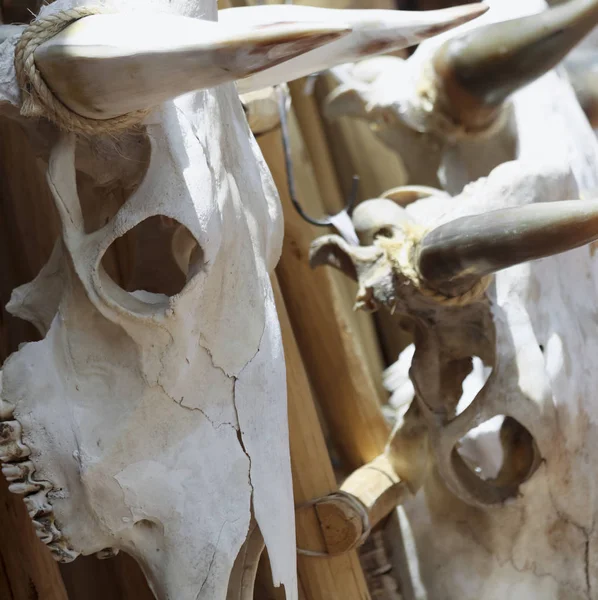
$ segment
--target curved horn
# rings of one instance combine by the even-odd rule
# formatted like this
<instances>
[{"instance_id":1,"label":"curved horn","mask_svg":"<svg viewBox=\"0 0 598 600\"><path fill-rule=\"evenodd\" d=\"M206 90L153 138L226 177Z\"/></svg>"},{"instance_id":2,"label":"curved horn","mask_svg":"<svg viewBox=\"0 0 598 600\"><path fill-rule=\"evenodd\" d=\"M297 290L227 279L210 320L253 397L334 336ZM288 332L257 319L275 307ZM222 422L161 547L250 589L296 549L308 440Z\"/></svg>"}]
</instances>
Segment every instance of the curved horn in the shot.
<instances>
[{"instance_id":1,"label":"curved horn","mask_svg":"<svg viewBox=\"0 0 598 600\"><path fill-rule=\"evenodd\" d=\"M581 246L598 239L598 201L570 200L566 201L530 204L525 206L492 211L478 215L460 218L438 227L427 234L421 242L418 254L418 268L421 275L434 287L453 287L468 289L479 278L497 271L525 262L550 256Z\"/></svg>"},{"instance_id":2,"label":"curved horn","mask_svg":"<svg viewBox=\"0 0 598 600\"><path fill-rule=\"evenodd\" d=\"M165 14L128 16L116 14L100 14L81 18L35 49L35 62L48 86L66 106L78 114L95 119L107 119L156 105L190 91L212 87L261 71L335 40L349 32L350 28L342 23L325 23L280 22L264 26L232 27L209 21Z\"/></svg>"},{"instance_id":3,"label":"curved horn","mask_svg":"<svg viewBox=\"0 0 598 600\"><path fill-rule=\"evenodd\" d=\"M555 67L578 42L587 35L598 22L598 0L572 0L542 13L481 27L444 43L438 50L433 59L434 68L438 79L440 109L457 122L471 128L483 128L494 118L497 110L507 97Z\"/></svg>"},{"instance_id":4,"label":"curved horn","mask_svg":"<svg viewBox=\"0 0 598 600\"><path fill-rule=\"evenodd\" d=\"M241 23L250 23L255 26L284 21L335 23L340 21L349 25L352 30L350 34L324 48L313 50L280 66L269 69L238 82L239 94L289 81L345 63L354 62L367 57L395 51L415 44L473 19L487 11L488 7L480 2L446 9L419 12L413 11L332 9L282 4L232 8L219 11L219 22L228 24Z\"/></svg>"}]
</instances>

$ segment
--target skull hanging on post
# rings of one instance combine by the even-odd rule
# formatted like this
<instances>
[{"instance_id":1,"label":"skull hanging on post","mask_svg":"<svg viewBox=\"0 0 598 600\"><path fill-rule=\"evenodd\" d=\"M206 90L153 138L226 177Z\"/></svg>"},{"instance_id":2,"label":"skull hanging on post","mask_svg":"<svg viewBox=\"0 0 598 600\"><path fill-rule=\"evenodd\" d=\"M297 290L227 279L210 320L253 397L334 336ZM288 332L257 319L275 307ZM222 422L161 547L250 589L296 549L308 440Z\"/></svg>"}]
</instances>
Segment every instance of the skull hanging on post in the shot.
<instances>
[{"instance_id":1,"label":"skull hanging on post","mask_svg":"<svg viewBox=\"0 0 598 600\"><path fill-rule=\"evenodd\" d=\"M255 572L264 545L268 547L274 583L284 585L288 600L296 598L295 538L285 396L284 359L269 275L279 258L282 233L281 212L273 182L245 118L233 81L267 71L286 60L289 67L270 76L273 84L347 60L370 39L391 34L390 49L413 43L484 12L479 6L437 11L423 18L389 11L387 23L365 18L361 10L346 13L354 25L339 24L338 11L301 15L291 6L282 20L233 9L217 24L216 2L123 1L92 9L75 0L57 0L28 28L0 28L0 106L8 117L20 119L48 167L48 182L63 230L50 259L34 281L15 290L8 310L36 325L44 339L25 344L3 364L0 394L0 457L12 491L23 495L37 532L59 560L68 561L83 553L105 556L122 549L138 559L158 599L251 599ZM117 278L113 248L131 240L133 260ZM348 38L327 58L311 51L344 37ZM148 258L168 267L158 273Z\"/></svg>"},{"instance_id":2,"label":"skull hanging on post","mask_svg":"<svg viewBox=\"0 0 598 600\"><path fill-rule=\"evenodd\" d=\"M469 185L457 198L429 189L394 191L394 199L369 200L359 205L352 216L361 246L351 246L336 235L315 239L311 255L312 266L331 264L359 282L357 306L366 309L384 308L410 318L413 324L415 349L409 373L416 397L399 418L386 452L395 470L416 496L406 502L423 578L430 597L463 598L495 598L495 591L509 585L514 597L555 598L569 588L585 598L595 574L589 565L586 580L587 550L596 542L590 528L594 507L590 500L593 463L588 402L592 402L591 382L584 375L593 359L583 350L582 337L595 312L595 271L592 247L582 246L598 238L598 201L565 201L579 192L568 167L543 172L537 164L515 161L496 168L488 178ZM479 426L500 416L502 423L498 434L500 455L493 471L484 461L484 446L493 440L473 439L473 450L461 451L469 435ZM469 404L462 405L463 383L471 371L474 356L492 369ZM558 530L566 550L538 532L552 527ZM473 562L466 582L462 583L463 561ZM576 403L571 405L568 387L576 390ZM430 571L438 561L446 565L441 571ZM550 573L551 582L541 581L541 573ZM578 493L578 485L586 489L583 500ZM569 560L575 569L562 567Z\"/></svg>"}]
</instances>

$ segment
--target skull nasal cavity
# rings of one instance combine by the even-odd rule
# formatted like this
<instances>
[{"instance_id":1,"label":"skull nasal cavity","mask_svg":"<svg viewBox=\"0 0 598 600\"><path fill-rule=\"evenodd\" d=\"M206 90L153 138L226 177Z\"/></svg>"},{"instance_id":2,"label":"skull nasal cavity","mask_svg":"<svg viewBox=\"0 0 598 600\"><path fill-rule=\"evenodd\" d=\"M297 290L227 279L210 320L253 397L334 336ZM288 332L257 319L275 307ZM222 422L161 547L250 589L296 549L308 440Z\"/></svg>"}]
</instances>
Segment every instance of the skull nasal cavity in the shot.
<instances>
[{"instance_id":1,"label":"skull nasal cavity","mask_svg":"<svg viewBox=\"0 0 598 600\"><path fill-rule=\"evenodd\" d=\"M457 405L455 416L459 415L468 408L487 381L492 371L492 367L485 364L479 356L471 356L471 370L462 383L462 394Z\"/></svg>"},{"instance_id":2,"label":"skull nasal cavity","mask_svg":"<svg viewBox=\"0 0 598 600\"><path fill-rule=\"evenodd\" d=\"M202 252L196 240L187 228L175 220L165 216L157 215L145 219L113 243L102 259L102 265L109 276L127 292L143 291L170 296L178 294L183 288L190 277L201 268Z\"/></svg>"}]
</instances>

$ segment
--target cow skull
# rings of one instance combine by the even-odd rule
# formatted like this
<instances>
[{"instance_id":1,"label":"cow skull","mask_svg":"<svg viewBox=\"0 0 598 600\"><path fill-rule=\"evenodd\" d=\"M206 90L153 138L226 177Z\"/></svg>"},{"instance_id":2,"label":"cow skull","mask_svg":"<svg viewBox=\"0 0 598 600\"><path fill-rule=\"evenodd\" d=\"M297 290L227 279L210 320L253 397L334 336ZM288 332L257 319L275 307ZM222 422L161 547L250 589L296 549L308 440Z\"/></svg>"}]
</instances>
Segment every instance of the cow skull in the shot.
<instances>
[{"instance_id":1,"label":"cow skull","mask_svg":"<svg viewBox=\"0 0 598 600\"><path fill-rule=\"evenodd\" d=\"M466 187L461 195L451 198L439 191L403 207L388 199L370 200L359 205L352 216L361 244L353 247L337 236L319 237L312 246L311 265L331 264L359 282L357 306L368 309L385 308L410 318L414 327L415 351L409 373L417 396L400 417L387 451L394 468L416 495L405 506L415 541L415 555L429 598L465 599L518 598L590 598L597 578L592 558L597 539L592 527L596 514L595 494L594 355L588 349L596 346L592 328L596 318L596 265L592 246L579 247L598 237L598 201L563 201L579 193L575 179L564 164L560 171L544 172L531 162L515 161L497 167L490 176ZM470 459L479 460L480 448L461 454L460 442L472 429L501 416L500 443L503 456L495 472L490 475ZM471 370L474 355L493 370L467 407L461 404L463 382Z\"/></svg>"},{"instance_id":2,"label":"cow skull","mask_svg":"<svg viewBox=\"0 0 598 600\"><path fill-rule=\"evenodd\" d=\"M331 118L350 116L365 119L381 140L398 153L405 166L409 184L443 187L452 194L458 194L466 184L488 174L497 165L523 156L519 138L523 120L517 105L524 92L535 96L536 106L547 103L546 92L554 86L555 73L550 71L598 24L598 2L589 0L572 0L546 11L544 1L488 0L492 10L475 22L421 44L407 61L397 57L378 57L332 69L331 73L339 85L325 100L324 112ZM540 14L529 14L544 9Z\"/></svg>"},{"instance_id":3,"label":"cow skull","mask_svg":"<svg viewBox=\"0 0 598 600\"><path fill-rule=\"evenodd\" d=\"M43 340L25 344L3 364L0 394L0 457L12 491L23 494L36 530L58 560L68 561L80 554L110 555L121 548L138 559L158 599L252 598L255 571L264 543L269 550L273 581L284 585L287 598L297 598L293 509L286 415L284 366L280 335L269 276L279 257L282 233L281 212L273 182L246 121L233 81L263 71L346 35L348 42L327 61L318 55L269 78L273 84L343 61L343 53L358 49L382 36L396 46L412 43L481 13L479 6L435 12L414 19L389 10L394 30L350 15L353 25L346 26L336 11L266 23L246 12L225 23L216 23L215 1L130 0L107 5L117 12L82 16L77 1L58 0L40 13L54 22L74 18L30 49L20 28L3 29L0 50L0 108L8 117L21 119L42 157L48 160L47 180L62 222L62 233L46 266L34 281L14 291L8 310L37 325ZM138 232L130 276L121 288L110 267L111 248L135 228ZM16 86L14 49L27 58L19 72L24 94ZM170 268L166 275L147 268L151 253Z\"/></svg>"}]
</instances>

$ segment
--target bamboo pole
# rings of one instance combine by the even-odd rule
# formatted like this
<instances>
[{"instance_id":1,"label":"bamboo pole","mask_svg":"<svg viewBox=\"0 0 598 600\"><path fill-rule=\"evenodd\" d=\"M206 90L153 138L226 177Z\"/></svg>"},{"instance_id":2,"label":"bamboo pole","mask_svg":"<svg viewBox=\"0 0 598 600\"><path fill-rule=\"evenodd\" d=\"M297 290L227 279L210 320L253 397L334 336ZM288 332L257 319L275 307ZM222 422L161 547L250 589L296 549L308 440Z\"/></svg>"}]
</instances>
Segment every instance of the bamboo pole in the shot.
<instances>
[{"instance_id":1,"label":"bamboo pole","mask_svg":"<svg viewBox=\"0 0 598 600\"><path fill-rule=\"evenodd\" d=\"M410 493L406 483L398 477L386 455L381 455L374 460L352 473L342 484L341 490L351 494L359 499L368 511L370 526L373 528L385 518L399 505L403 503Z\"/></svg>"},{"instance_id":2,"label":"bamboo pole","mask_svg":"<svg viewBox=\"0 0 598 600\"><path fill-rule=\"evenodd\" d=\"M319 404L329 425L332 438L348 469L352 470L376 458L383 450L390 431L381 413L375 387L368 371L363 351L357 342L354 323L344 300L346 296L336 273L329 269L311 270L308 263L308 247L318 232L298 215L292 206L288 190L280 130L276 130L262 136L258 140L279 191L283 208L285 224L285 235L281 259L276 270L298 343ZM293 155L297 187L306 209L317 214L322 208L315 179L309 170L298 129L291 115L291 137L294 142Z\"/></svg>"},{"instance_id":3,"label":"bamboo pole","mask_svg":"<svg viewBox=\"0 0 598 600\"><path fill-rule=\"evenodd\" d=\"M287 373L289 432L294 494L296 505L324 496L337 489L334 474L318 419L310 386L284 299L277 280L273 276L273 287L282 333ZM351 551L339 556L325 558L298 556L298 569L302 592L307 600L366 600L369 595L356 552ZM326 552L323 535L318 515L314 509L309 518L297 519L297 538L299 546L309 540L311 547L319 540L320 551Z\"/></svg>"}]
</instances>

